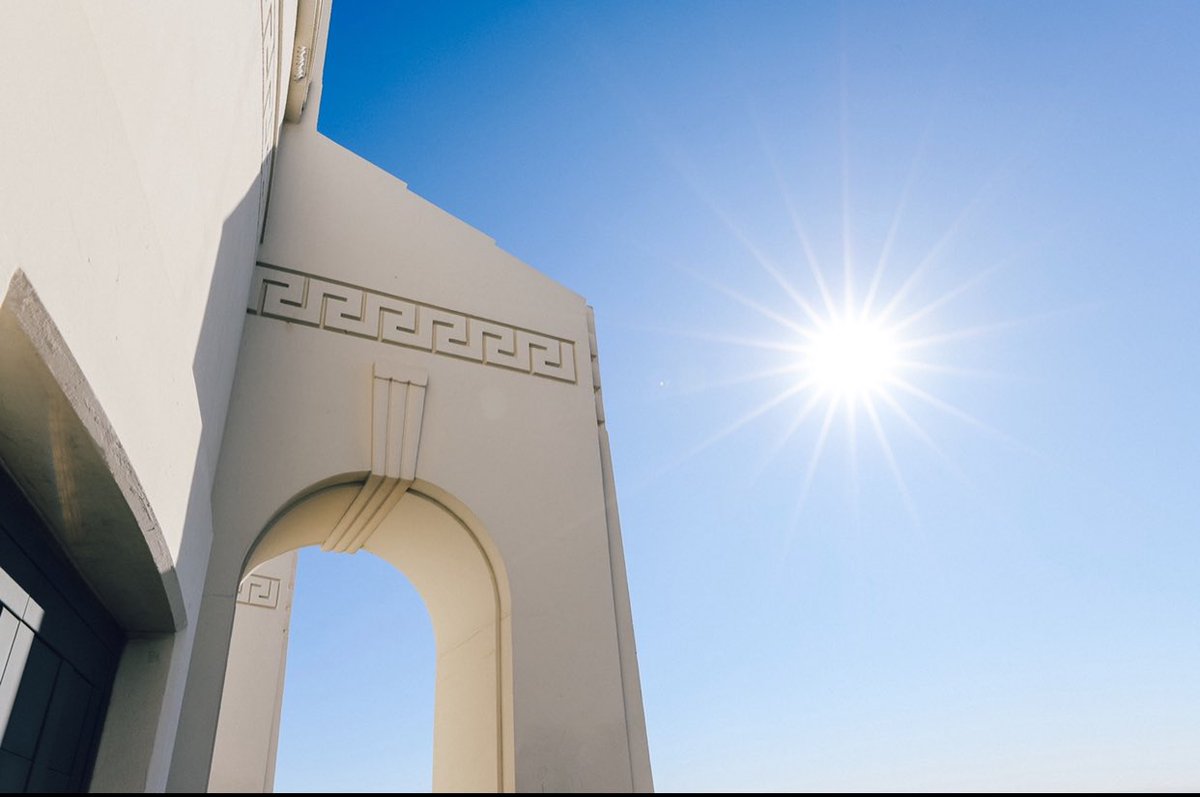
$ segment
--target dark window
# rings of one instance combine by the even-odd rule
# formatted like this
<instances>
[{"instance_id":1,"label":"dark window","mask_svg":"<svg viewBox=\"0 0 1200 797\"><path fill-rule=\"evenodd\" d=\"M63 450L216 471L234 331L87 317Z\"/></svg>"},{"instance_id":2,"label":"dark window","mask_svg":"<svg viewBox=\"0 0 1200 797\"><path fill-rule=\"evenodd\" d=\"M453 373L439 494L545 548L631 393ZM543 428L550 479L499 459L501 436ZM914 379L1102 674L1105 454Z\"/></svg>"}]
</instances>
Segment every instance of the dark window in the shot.
<instances>
[{"instance_id":1,"label":"dark window","mask_svg":"<svg viewBox=\"0 0 1200 797\"><path fill-rule=\"evenodd\" d=\"M124 635L64 556L49 532L7 474L0 467L0 734L0 792L85 791L89 782L101 728Z\"/></svg>"}]
</instances>

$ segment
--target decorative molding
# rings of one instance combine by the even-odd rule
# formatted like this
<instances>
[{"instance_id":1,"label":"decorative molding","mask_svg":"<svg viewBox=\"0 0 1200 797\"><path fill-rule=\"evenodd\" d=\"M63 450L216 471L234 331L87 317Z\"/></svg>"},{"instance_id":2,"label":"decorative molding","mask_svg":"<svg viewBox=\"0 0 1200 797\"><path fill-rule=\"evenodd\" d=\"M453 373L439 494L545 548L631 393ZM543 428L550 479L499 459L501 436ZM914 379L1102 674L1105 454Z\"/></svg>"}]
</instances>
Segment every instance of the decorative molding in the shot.
<instances>
[{"instance_id":1,"label":"decorative molding","mask_svg":"<svg viewBox=\"0 0 1200 797\"><path fill-rule=\"evenodd\" d=\"M372 388L372 451L371 472L359 492L322 545L322 550L352 553L359 551L402 497L416 478L416 469L428 376L422 370L387 364L375 363Z\"/></svg>"},{"instance_id":2,"label":"decorative molding","mask_svg":"<svg viewBox=\"0 0 1200 797\"><path fill-rule=\"evenodd\" d=\"M365 288L260 262L256 267L247 312L399 346L503 368L573 384L577 382L574 341Z\"/></svg>"},{"instance_id":3,"label":"decorative molding","mask_svg":"<svg viewBox=\"0 0 1200 797\"><path fill-rule=\"evenodd\" d=\"M387 364L376 363L374 367L372 431L372 472L390 478L412 482L416 477L416 463L428 376L423 370Z\"/></svg>"},{"instance_id":4,"label":"decorative molding","mask_svg":"<svg viewBox=\"0 0 1200 797\"><path fill-rule=\"evenodd\" d=\"M309 96L312 72L312 65L315 59L316 40L322 8L322 0L298 0L296 25L293 50L286 66L287 86L288 84L284 117L286 121L295 123L300 121Z\"/></svg>"},{"instance_id":5,"label":"decorative molding","mask_svg":"<svg viewBox=\"0 0 1200 797\"><path fill-rule=\"evenodd\" d=\"M278 607L281 588L281 579L257 574L251 574L243 580L238 589L236 603L268 609L274 609Z\"/></svg>"},{"instance_id":6,"label":"decorative molding","mask_svg":"<svg viewBox=\"0 0 1200 797\"><path fill-rule=\"evenodd\" d=\"M587 312L587 319L589 342L590 363L597 421L599 426L604 426L605 422L598 354L597 337L595 328L594 309L588 305Z\"/></svg>"},{"instance_id":7,"label":"decorative molding","mask_svg":"<svg viewBox=\"0 0 1200 797\"><path fill-rule=\"evenodd\" d=\"M260 9L262 65L262 102L261 115L262 121L260 170L259 231L264 224L278 127L278 88L280 77L280 67L278 51L280 20L277 0L260 0Z\"/></svg>"},{"instance_id":8,"label":"decorative molding","mask_svg":"<svg viewBox=\"0 0 1200 797\"><path fill-rule=\"evenodd\" d=\"M605 421L594 310L587 306L588 337L597 423L605 520L607 534L612 594L617 628L616 639L624 705L625 733L632 790L639 793L653 792L653 785L631 609L609 437Z\"/></svg>"}]
</instances>

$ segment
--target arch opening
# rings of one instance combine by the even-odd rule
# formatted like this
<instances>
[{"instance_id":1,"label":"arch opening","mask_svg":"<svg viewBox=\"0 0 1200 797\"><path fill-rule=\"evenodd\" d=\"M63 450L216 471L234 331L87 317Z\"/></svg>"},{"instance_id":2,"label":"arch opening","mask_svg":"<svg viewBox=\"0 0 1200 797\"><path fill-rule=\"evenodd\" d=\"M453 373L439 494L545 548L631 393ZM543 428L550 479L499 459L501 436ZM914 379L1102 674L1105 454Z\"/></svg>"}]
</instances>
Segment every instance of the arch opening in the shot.
<instances>
[{"instance_id":1,"label":"arch opening","mask_svg":"<svg viewBox=\"0 0 1200 797\"><path fill-rule=\"evenodd\" d=\"M435 649L431 619L417 591L391 564L368 552L345 556L306 547L297 553L295 590L286 638L288 646L274 783L276 792L427 792L431 791L435 672ZM339 673L336 689L330 689L329 674Z\"/></svg>"},{"instance_id":2,"label":"arch opening","mask_svg":"<svg viewBox=\"0 0 1200 797\"><path fill-rule=\"evenodd\" d=\"M412 483L361 548L399 569L422 599L432 624L436 659L433 736L433 787L435 791L511 791L516 783L513 770L511 649L507 578L499 558L480 524L467 508L435 486L419 481ZM242 593L257 571L298 550L323 543L362 488L363 479L316 487L280 511L249 552L242 573ZM279 701L275 701L273 717L264 717L263 701L257 702L260 722L225 721L226 712L235 717L237 710L222 704L210 784L212 788L254 786L244 777L238 780L220 750L238 746L238 736L266 726L278 733ZM259 657L231 648L226 674L227 695L231 682L272 666L282 675L282 662L264 664ZM329 672L330 687L336 689L342 674ZM273 770L274 746L269 746L271 761L260 762ZM272 784L260 776L261 789L269 790Z\"/></svg>"}]
</instances>

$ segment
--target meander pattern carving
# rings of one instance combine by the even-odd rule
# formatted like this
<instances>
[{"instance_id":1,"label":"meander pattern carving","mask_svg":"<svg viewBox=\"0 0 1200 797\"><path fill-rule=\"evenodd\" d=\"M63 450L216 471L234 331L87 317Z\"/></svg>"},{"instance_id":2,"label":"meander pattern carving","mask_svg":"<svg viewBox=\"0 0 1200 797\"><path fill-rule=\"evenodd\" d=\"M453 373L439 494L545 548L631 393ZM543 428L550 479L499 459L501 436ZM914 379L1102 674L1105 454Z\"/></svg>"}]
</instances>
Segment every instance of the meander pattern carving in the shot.
<instances>
[{"instance_id":1,"label":"meander pattern carving","mask_svg":"<svg viewBox=\"0 0 1200 797\"><path fill-rule=\"evenodd\" d=\"M260 262L256 267L248 312L404 347L457 358L574 384L576 380L575 342L550 335L416 301Z\"/></svg>"},{"instance_id":2,"label":"meander pattern carving","mask_svg":"<svg viewBox=\"0 0 1200 797\"><path fill-rule=\"evenodd\" d=\"M278 605L281 586L280 579L258 574L251 574L240 584L237 595L236 603L271 609L275 609Z\"/></svg>"}]
</instances>

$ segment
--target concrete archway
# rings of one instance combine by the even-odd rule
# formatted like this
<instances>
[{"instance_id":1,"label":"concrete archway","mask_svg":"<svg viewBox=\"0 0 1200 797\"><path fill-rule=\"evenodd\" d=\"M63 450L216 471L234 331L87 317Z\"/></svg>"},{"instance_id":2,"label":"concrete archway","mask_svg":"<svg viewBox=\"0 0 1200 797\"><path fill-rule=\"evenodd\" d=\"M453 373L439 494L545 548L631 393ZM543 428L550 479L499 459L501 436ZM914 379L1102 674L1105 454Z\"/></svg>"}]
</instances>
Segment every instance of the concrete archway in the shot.
<instances>
[{"instance_id":1,"label":"concrete archway","mask_svg":"<svg viewBox=\"0 0 1200 797\"><path fill-rule=\"evenodd\" d=\"M433 783L437 791L504 791L513 789L511 644L508 581L503 565L477 519L460 506L451 510L452 499L433 485L417 483L408 489L361 547L400 569L421 596L433 624L436 652ZM364 478L317 489L287 507L268 525L249 556L242 577L274 559L305 547L326 545L328 534L361 492ZM213 788L236 787L235 772L220 772L226 760L222 740L237 740L235 728L250 718L242 716L243 708L227 700L222 706L214 758ZM238 668L254 667L234 645L226 684L245 676ZM331 687L336 687L337 673L330 673ZM272 724L277 729L278 706Z\"/></svg>"},{"instance_id":2,"label":"concrete archway","mask_svg":"<svg viewBox=\"0 0 1200 797\"><path fill-rule=\"evenodd\" d=\"M436 789L548 791L649 791L652 781L592 312L583 298L498 249L494 241L412 193L401 183L317 132L322 66L318 56L304 80L312 87L298 121L285 123L274 163L269 210L247 301L247 316L212 495L213 534L168 788L196 792L208 785L240 580L251 565L311 543L342 553L366 548L401 568L424 598L434 623L439 653L435 741ZM314 51L323 53L329 18L322 11L313 36Z\"/></svg>"}]
</instances>

